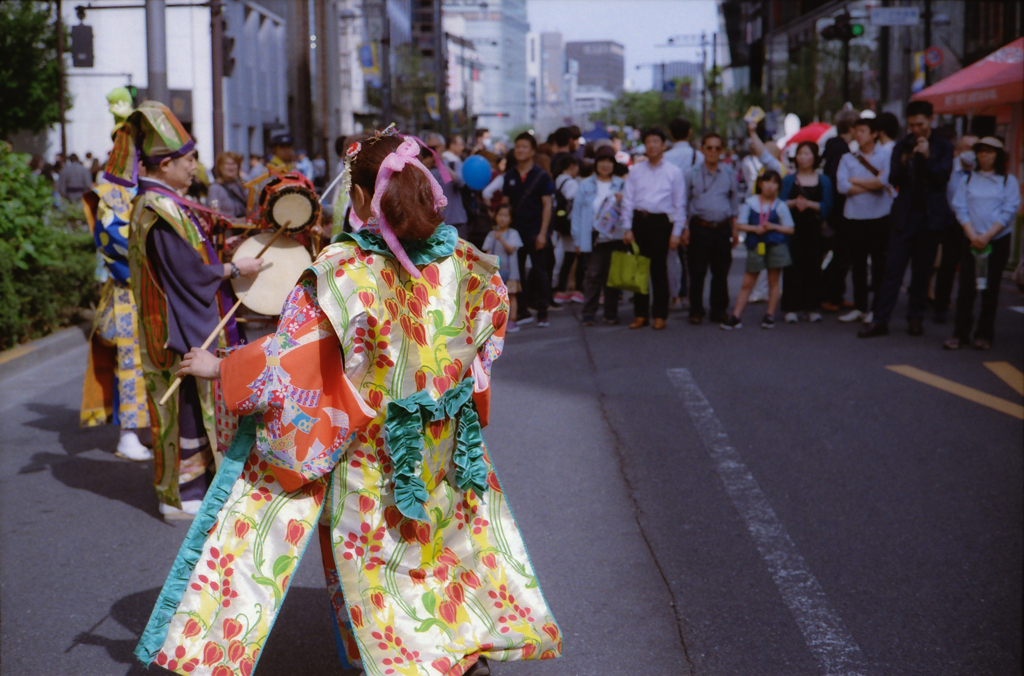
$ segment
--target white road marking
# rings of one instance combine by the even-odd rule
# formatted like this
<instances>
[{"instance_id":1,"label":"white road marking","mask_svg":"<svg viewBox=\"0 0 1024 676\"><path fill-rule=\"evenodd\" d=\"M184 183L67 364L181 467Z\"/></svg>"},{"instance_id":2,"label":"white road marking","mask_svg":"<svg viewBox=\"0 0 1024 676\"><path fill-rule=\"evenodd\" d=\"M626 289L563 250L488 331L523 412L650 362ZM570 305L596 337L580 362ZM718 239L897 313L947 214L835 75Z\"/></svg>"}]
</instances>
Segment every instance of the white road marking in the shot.
<instances>
[{"instance_id":1,"label":"white road marking","mask_svg":"<svg viewBox=\"0 0 1024 676\"><path fill-rule=\"evenodd\" d=\"M823 589L810 570L738 452L731 444L723 426L706 398L687 369L669 369L667 373L686 409L692 419L731 500L744 521L782 596L802 632L808 647L817 659L825 676L866 676L866 665L862 651L847 631L842 620L831 607Z\"/></svg>"}]
</instances>

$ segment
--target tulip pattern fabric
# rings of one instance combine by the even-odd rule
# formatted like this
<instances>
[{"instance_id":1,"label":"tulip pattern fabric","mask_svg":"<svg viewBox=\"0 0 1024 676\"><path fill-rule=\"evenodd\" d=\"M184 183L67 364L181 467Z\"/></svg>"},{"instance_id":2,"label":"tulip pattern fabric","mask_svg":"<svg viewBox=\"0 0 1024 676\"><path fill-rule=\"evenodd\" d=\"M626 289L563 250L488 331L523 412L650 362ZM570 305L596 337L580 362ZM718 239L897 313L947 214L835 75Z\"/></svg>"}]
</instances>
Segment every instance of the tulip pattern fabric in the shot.
<instances>
[{"instance_id":1,"label":"tulip pattern fabric","mask_svg":"<svg viewBox=\"0 0 1024 676\"><path fill-rule=\"evenodd\" d=\"M381 236L359 232L327 248L288 299L276 334L233 353L220 366L226 405L246 415L181 551L136 653L145 664L155 662L179 674L246 675L252 673L284 598L292 574L315 531L319 541L341 658L372 676L460 676L482 656L497 661L556 658L561 654L561 633L545 601L503 489L491 463L480 430L488 420L490 366L502 350L508 301L494 259L457 238L453 228L443 225L431 240L405 249L422 274L415 280L394 260ZM403 481L414 487L405 506L396 499ZM255 422L252 444L245 436Z\"/></svg>"}]
</instances>

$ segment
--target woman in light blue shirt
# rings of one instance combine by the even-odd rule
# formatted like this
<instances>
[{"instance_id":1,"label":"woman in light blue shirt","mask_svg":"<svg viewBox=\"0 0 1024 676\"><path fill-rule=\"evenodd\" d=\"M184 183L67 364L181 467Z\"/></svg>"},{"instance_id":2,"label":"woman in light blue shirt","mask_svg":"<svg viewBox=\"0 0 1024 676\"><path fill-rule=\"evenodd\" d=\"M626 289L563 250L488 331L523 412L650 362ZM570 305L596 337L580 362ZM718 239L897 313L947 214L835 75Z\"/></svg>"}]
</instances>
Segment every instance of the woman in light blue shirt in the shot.
<instances>
[{"instance_id":1,"label":"woman in light blue shirt","mask_svg":"<svg viewBox=\"0 0 1024 676\"><path fill-rule=\"evenodd\" d=\"M612 252L616 250L626 250L622 240L624 230L621 221L621 204L625 181L614 174L617 164L613 150L609 147L603 147L597 150L595 161L595 173L582 181L574 199L571 215L571 234L578 252L583 253L592 252L589 257L583 285L584 297L582 316L584 325L593 325L602 289L604 293L604 320L606 324L619 324L618 313L619 290L606 287Z\"/></svg>"},{"instance_id":2,"label":"woman in light blue shirt","mask_svg":"<svg viewBox=\"0 0 1024 676\"><path fill-rule=\"evenodd\" d=\"M1001 140L992 136L982 138L974 147L978 167L965 176L957 189L952 205L955 215L970 243L961 260L954 335L943 344L946 349L957 349L969 344L972 327L974 331L973 347L983 350L990 348L994 335L994 325L1002 274L1010 257L1012 237L1011 228L1020 205L1020 190L1017 178L1006 171L1007 155ZM973 311L977 290L981 290L981 310L975 327ZM985 265L985 270L977 270L978 265Z\"/></svg>"}]
</instances>

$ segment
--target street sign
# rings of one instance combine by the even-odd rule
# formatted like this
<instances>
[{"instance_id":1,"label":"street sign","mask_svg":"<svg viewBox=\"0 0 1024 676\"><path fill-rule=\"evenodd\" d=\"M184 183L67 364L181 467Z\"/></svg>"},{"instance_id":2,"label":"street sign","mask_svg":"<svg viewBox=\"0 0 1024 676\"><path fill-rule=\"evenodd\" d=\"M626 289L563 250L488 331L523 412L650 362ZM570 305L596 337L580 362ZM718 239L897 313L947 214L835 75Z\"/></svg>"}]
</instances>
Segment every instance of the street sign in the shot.
<instances>
[{"instance_id":1,"label":"street sign","mask_svg":"<svg viewBox=\"0 0 1024 676\"><path fill-rule=\"evenodd\" d=\"M935 68L941 65L943 61L944 55L940 48L933 46L925 50L925 64L930 68Z\"/></svg>"},{"instance_id":2,"label":"street sign","mask_svg":"<svg viewBox=\"0 0 1024 676\"><path fill-rule=\"evenodd\" d=\"M873 25L880 26L916 26L920 24L920 11L918 7L874 7L870 9L870 20Z\"/></svg>"},{"instance_id":3,"label":"street sign","mask_svg":"<svg viewBox=\"0 0 1024 676\"><path fill-rule=\"evenodd\" d=\"M440 119L439 106L439 98L437 93L432 92L425 95L425 101L429 116L436 121Z\"/></svg>"}]
</instances>

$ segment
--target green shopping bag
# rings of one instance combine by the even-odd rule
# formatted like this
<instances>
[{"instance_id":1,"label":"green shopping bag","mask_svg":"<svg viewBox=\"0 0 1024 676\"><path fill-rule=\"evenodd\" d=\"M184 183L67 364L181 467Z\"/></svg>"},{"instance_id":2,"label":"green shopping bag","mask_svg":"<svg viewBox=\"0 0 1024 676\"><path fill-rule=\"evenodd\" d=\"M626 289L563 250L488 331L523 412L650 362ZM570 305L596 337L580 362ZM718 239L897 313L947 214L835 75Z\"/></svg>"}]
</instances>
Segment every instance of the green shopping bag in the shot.
<instances>
[{"instance_id":1,"label":"green shopping bag","mask_svg":"<svg viewBox=\"0 0 1024 676\"><path fill-rule=\"evenodd\" d=\"M633 241L632 246L632 252L626 251L613 251L606 286L647 296L649 287L650 259L639 254L639 246Z\"/></svg>"}]
</instances>

